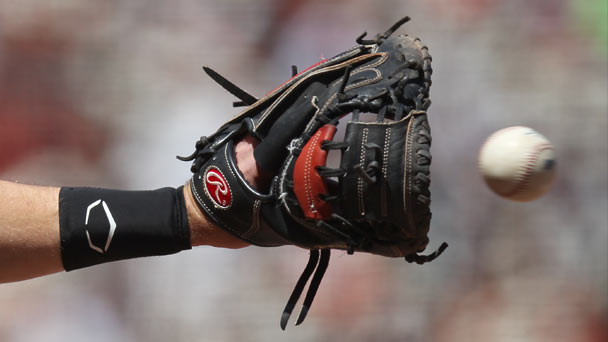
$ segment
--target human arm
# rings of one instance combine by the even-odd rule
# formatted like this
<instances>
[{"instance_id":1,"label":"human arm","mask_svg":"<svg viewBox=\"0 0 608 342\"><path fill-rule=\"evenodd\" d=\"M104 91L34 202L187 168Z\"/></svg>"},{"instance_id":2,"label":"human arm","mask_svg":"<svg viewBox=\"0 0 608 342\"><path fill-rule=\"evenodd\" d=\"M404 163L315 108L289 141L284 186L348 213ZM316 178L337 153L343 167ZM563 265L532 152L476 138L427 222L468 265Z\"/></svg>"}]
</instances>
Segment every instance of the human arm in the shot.
<instances>
[{"instance_id":1,"label":"human arm","mask_svg":"<svg viewBox=\"0 0 608 342\"><path fill-rule=\"evenodd\" d=\"M61 255L61 251L58 202L60 188L22 184L0 180L0 283L13 282L51 274L64 270ZM250 245L218 227L203 214L196 204L189 186L183 187L192 247L206 245L225 248L242 248ZM236 145L235 154L239 168L247 180L253 184L262 180L253 158L254 141L248 137Z\"/></svg>"},{"instance_id":2,"label":"human arm","mask_svg":"<svg viewBox=\"0 0 608 342\"><path fill-rule=\"evenodd\" d=\"M0 181L0 279L2 283L22 280L53 273L63 270L60 251L58 208L59 188L28 185L4 181Z\"/></svg>"}]
</instances>

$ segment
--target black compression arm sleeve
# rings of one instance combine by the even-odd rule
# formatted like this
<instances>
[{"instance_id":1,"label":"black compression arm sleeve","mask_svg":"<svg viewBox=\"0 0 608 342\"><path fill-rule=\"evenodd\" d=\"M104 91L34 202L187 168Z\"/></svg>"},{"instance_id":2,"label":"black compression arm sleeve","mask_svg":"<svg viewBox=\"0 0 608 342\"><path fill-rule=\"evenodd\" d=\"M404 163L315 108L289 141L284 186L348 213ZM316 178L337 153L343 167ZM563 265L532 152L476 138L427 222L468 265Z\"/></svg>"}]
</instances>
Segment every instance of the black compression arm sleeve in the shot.
<instances>
[{"instance_id":1,"label":"black compression arm sleeve","mask_svg":"<svg viewBox=\"0 0 608 342\"><path fill-rule=\"evenodd\" d=\"M59 210L61 251L63 266L67 271L112 261L147 256L172 254L191 247L186 208L182 188L166 188L150 191L130 191L76 187L63 187L60 192L59 201Z\"/></svg>"}]
</instances>

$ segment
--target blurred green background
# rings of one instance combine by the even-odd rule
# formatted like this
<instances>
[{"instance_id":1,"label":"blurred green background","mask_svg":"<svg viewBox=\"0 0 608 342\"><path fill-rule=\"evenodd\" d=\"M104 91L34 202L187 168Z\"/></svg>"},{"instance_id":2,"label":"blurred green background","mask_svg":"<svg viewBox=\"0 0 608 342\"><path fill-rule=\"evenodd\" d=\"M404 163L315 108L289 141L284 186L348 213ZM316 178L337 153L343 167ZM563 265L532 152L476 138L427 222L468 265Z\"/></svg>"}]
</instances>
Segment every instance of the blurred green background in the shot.
<instances>
[{"instance_id":1,"label":"blurred green background","mask_svg":"<svg viewBox=\"0 0 608 342\"><path fill-rule=\"evenodd\" d=\"M353 46L361 32L380 33L406 14L413 18L399 31L422 38L433 56L434 75L429 116L433 134L431 250L446 240L451 245L442 257L424 267L370 255L336 252L305 324L280 331L279 315L307 259L307 251L291 247L266 249L253 247L234 251L202 247L170 256L124 261L17 283L0 285L0 341L145 341L604 341L608 340L608 46L607 2L603 0L438 0L416 1L374 0L74 1L0 0L0 178L28 183L146 189L182 185L189 177L189 165L173 158L191 152L194 141L239 112L230 106L234 99L202 74L201 65L210 65L257 97L289 78L292 63L302 69ZM476 170L478 148L493 131L515 124L533 127L554 142L558 157L558 177L552 191L533 203L511 203L490 193Z\"/></svg>"}]
</instances>

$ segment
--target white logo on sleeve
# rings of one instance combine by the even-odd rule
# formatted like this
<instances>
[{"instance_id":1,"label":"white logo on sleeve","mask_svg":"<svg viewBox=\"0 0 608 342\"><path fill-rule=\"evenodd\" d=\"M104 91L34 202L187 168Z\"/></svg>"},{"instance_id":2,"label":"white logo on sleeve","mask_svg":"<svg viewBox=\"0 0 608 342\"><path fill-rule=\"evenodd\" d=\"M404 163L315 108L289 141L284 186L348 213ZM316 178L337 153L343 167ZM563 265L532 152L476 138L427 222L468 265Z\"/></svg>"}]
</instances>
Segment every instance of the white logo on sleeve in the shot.
<instances>
[{"instance_id":1,"label":"white logo on sleeve","mask_svg":"<svg viewBox=\"0 0 608 342\"><path fill-rule=\"evenodd\" d=\"M89 218L90 211L95 207L101 204L103 208L109 223L109 231L106 243L103 249L99 247L94 245L90 237L89 231L85 229L85 230L90 248L100 253L103 253L107 251L109 247L116 228L116 223L105 201L99 199L89 205L86 212L85 223L85 227L87 226Z\"/></svg>"}]
</instances>

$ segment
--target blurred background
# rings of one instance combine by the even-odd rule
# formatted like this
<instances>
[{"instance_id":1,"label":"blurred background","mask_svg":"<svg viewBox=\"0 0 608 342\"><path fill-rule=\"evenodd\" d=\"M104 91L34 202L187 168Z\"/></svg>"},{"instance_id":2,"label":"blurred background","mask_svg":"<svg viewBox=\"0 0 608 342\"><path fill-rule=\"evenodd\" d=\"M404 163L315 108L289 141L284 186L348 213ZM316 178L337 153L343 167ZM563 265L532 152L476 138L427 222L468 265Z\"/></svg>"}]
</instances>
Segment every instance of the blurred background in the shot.
<instances>
[{"instance_id":1,"label":"blurred background","mask_svg":"<svg viewBox=\"0 0 608 342\"><path fill-rule=\"evenodd\" d=\"M267 249L252 247L237 251L200 247L171 256L123 261L16 283L0 285L0 341L150 341L608 341L608 51L607 2L603 0L436 0L418 1L374 0L72 1L0 0L0 178L24 183L143 189L182 185L189 177L189 164L177 161L175 155L189 155L198 136L209 134L240 110L230 107L234 98L203 75L201 65L211 66L258 97L289 78L292 63L302 69L353 46L355 38L365 30L371 35L383 31L406 14L413 19L399 30L422 38L433 56L434 76L429 114L433 134L431 250L445 240L451 245L442 257L423 267L376 256L335 252L306 323L280 331L278 318L308 258L308 252L294 247ZM558 177L552 190L542 199L526 204L509 202L489 193L476 169L476 157L482 142L494 131L513 124L533 127L554 142L558 156Z\"/></svg>"}]
</instances>

